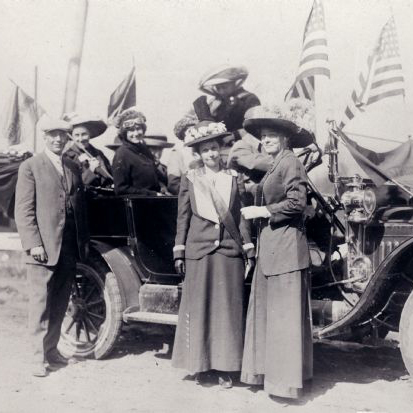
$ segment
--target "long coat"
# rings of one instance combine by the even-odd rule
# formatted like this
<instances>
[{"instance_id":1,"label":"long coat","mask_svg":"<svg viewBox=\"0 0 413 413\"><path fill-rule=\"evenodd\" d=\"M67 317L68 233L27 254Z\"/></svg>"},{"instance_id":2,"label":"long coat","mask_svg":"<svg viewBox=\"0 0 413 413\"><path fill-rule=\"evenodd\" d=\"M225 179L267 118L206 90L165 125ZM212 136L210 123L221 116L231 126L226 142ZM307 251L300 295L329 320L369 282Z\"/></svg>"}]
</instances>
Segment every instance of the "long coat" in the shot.
<instances>
[{"instance_id":1,"label":"long coat","mask_svg":"<svg viewBox=\"0 0 413 413\"><path fill-rule=\"evenodd\" d=\"M112 165L114 184L116 194L126 194L155 195L160 191L160 187L156 167L152 156L148 148L143 144L132 144L125 141L116 151Z\"/></svg>"},{"instance_id":2,"label":"long coat","mask_svg":"<svg viewBox=\"0 0 413 413\"><path fill-rule=\"evenodd\" d=\"M20 236L23 248L28 252L31 248L43 245L49 260L44 265L51 266L56 265L58 261L62 243L63 230L65 225L66 209L66 192L59 174L46 154L41 153L25 161L20 165L16 190L15 216L17 228ZM89 235L86 219L86 208L82 178L78 166L68 158L63 157L62 162L67 184L67 188L70 202L73 208L76 225L78 253L80 259L84 261ZM40 264L27 254L27 262L31 264Z\"/></svg>"},{"instance_id":3,"label":"long coat","mask_svg":"<svg viewBox=\"0 0 413 413\"><path fill-rule=\"evenodd\" d=\"M290 150L285 150L275 160L273 165L258 186L256 204L267 208L271 214L269 218L260 220L259 227L260 231L258 249L258 258L251 289L247 318L241 381L251 384L264 384L264 391L277 396L296 398L301 395L305 380L312 378L312 352L311 315L309 295L309 278L306 269L309 265L309 256L304 227L304 221L306 205L306 177L302 164Z\"/></svg>"},{"instance_id":4,"label":"long coat","mask_svg":"<svg viewBox=\"0 0 413 413\"><path fill-rule=\"evenodd\" d=\"M306 177L303 166L291 150L285 150L276 160L257 188L256 199L256 205L265 205L271 214L271 218L260 220L259 257L262 270L265 276L275 275L304 269L309 266L309 253L304 224L304 212L307 204Z\"/></svg>"}]
</instances>

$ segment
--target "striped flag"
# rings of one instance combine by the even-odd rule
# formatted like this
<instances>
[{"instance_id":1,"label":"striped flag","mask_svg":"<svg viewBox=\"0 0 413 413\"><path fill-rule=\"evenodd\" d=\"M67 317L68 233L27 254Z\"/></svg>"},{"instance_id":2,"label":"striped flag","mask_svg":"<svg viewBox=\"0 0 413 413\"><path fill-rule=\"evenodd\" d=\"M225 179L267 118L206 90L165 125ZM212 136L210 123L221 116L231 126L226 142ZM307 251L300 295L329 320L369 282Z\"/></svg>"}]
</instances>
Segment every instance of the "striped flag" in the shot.
<instances>
[{"instance_id":1,"label":"striped flag","mask_svg":"<svg viewBox=\"0 0 413 413\"><path fill-rule=\"evenodd\" d=\"M122 111L131 107L136 106L136 89L135 70L134 66L128 75L115 90L110 97L110 101L108 107L108 118L112 119L119 115Z\"/></svg>"},{"instance_id":2,"label":"striped flag","mask_svg":"<svg viewBox=\"0 0 413 413\"><path fill-rule=\"evenodd\" d=\"M298 74L293 85L287 93L285 97L286 101L292 98L305 98L314 101L314 94L315 76L320 75L330 77L330 73L328 61L327 44L323 4L320 0L314 0L313 6L307 21L303 37L303 44L301 57L299 65Z\"/></svg>"},{"instance_id":3,"label":"striped flag","mask_svg":"<svg viewBox=\"0 0 413 413\"><path fill-rule=\"evenodd\" d=\"M358 80L359 84L352 93L350 104L346 107L344 115L339 125L341 129L359 112L363 112L367 106L389 97L400 95L404 97L405 93L404 79L398 43L394 17L392 16L382 29L376 45L367 60L367 69L364 73L360 73Z\"/></svg>"},{"instance_id":4,"label":"striped flag","mask_svg":"<svg viewBox=\"0 0 413 413\"><path fill-rule=\"evenodd\" d=\"M15 85L10 99L3 113L3 123L1 128L2 134L5 141L5 146L9 146L23 144L30 150L34 150L35 131L36 125L39 119L46 111L39 105L37 105L33 98L26 94L19 86Z\"/></svg>"}]
</instances>

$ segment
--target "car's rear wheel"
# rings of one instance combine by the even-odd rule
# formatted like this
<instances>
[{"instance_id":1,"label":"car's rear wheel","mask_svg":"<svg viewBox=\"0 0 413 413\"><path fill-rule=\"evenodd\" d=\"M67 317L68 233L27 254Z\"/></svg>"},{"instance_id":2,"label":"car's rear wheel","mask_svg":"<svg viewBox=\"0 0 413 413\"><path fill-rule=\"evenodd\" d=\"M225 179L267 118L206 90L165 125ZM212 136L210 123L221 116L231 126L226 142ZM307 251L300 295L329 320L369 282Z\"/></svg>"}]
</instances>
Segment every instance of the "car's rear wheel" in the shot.
<instances>
[{"instance_id":1,"label":"car's rear wheel","mask_svg":"<svg viewBox=\"0 0 413 413\"><path fill-rule=\"evenodd\" d=\"M403 360L406 368L411 376L413 377L413 292L411 292L402 310L399 328L400 347Z\"/></svg>"},{"instance_id":2,"label":"car's rear wheel","mask_svg":"<svg viewBox=\"0 0 413 413\"><path fill-rule=\"evenodd\" d=\"M108 355L112 350L121 332L123 307L121 292L116 278L98 254L94 252L86 263L78 263L70 300L62 326L59 350L66 356L102 358Z\"/></svg>"}]
</instances>

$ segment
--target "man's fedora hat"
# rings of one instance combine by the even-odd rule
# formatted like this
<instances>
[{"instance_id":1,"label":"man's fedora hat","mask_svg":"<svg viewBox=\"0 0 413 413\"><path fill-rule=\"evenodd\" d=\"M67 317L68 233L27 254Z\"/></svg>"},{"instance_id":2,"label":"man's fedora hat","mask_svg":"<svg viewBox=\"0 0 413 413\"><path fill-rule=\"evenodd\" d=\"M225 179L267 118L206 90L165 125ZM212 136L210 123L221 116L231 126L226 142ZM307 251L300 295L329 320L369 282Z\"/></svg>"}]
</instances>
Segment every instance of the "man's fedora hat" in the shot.
<instances>
[{"instance_id":1,"label":"man's fedora hat","mask_svg":"<svg viewBox=\"0 0 413 413\"><path fill-rule=\"evenodd\" d=\"M75 115L67 119L74 128L80 126L84 126L89 132L90 138L94 138L99 136L105 132L107 128L107 124L100 118L96 116L83 116Z\"/></svg>"},{"instance_id":2,"label":"man's fedora hat","mask_svg":"<svg viewBox=\"0 0 413 413\"><path fill-rule=\"evenodd\" d=\"M223 122L201 121L196 125L188 129L188 132L185 138L185 146L192 147L204 142L215 139L219 139L227 137L231 135L227 130Z\"/></svg>"},{"instance_id":3,"label":"man's fedora hat","mask_svg":"<svg viewBox=\"0 0 413 413\"><path fill-rule=\"evenodd\" d=\"M167 141L167 137L164 135L144 135L143 139L147 146L152 147L166 148L170 148L174 146L174 144Z\"/></svg>"},{"instance_id":4,"label":"man's fedora hat","mask_svg":"<svg viewBox=\"0 0 413 413\"><path fill-rule=\"evenodd\" d=\"M71 124L61 119L54 119L44 116L39 122L40 129L45 133L51 132L52 131L59 130L63 131L70 132L72 131L72 127Z\"/></svg>"},{"instance_id":5,"label":"man's fedora hat","mask_svg":"<svg viewBox=\"0 0 413 413\"><path fill-rule=\"evenodd\" d=\"M266 127L275 130L284 132L290 140L291 147L296 148L301 148L309 145L315 142L314 129L315 120L313 107L311 103L300 99L291 99L284 107L275 107L271 108L263 106L257 106L252 108L247 111L243 125L245 130L259 139L261 136L261 128Z\"/></svg>"}]
</instances>

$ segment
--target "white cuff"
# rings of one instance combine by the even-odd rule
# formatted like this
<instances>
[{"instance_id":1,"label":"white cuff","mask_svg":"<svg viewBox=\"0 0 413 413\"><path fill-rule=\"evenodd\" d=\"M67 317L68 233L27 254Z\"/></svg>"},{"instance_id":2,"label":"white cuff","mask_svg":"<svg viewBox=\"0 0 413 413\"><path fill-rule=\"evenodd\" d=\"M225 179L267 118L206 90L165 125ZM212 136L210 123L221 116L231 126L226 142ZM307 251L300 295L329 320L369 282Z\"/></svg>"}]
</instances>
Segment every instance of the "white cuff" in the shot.
<instances>
[{"instance_id":1,"label":"white cuff","mask_svg":"<svg viewBox=\"0 0 413 413\"><path fill-rule=\"evenodd\" d=\"M243 245L243 250L246 251L254 248L254 244L252 243L248 243Z\"/></svg>"},{"instance_id":2,"label":"white cuff","mask_svg":"<svg viewBox=\"0 0 413 413\"><path fill-rule=\"evenodd\" d=\"M173 248L173 252L181 251L185 250L185 245L175 245Z\"/></svg>"}]
</instances>

